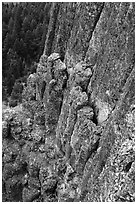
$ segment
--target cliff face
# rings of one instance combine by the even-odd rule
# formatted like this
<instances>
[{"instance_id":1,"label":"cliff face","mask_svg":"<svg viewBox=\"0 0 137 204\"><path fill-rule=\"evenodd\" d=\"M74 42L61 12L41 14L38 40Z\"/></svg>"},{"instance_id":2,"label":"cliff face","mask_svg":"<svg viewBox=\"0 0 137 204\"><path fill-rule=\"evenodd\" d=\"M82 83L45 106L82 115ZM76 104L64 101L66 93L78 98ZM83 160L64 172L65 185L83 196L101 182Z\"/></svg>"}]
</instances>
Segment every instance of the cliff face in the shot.
<instances>
[{"instance_id":1,"label":"cliff face","mask_svg":"<svg viewBox=\"0 0 137 204\"><path fill-rule=\"evenodd\" d=\"M51 13L45 45L44 53L41 57L37 68L37 72L29 76L27 85L24 89L24 98L21 110L15 110L5 111L3 115L3 201L62 201L87 201L91 202L98 201L102 202L109 201L134 201L135 197L135 189L134 185L135 173L135 153L134 148L135 144L134 140L135 132L134 122L135 116L135 72L134 68L135 60L135 7L134 3L52 3L51 9ZM19 190L15 194L15 188Z\"/></svg>"}]
</instances>

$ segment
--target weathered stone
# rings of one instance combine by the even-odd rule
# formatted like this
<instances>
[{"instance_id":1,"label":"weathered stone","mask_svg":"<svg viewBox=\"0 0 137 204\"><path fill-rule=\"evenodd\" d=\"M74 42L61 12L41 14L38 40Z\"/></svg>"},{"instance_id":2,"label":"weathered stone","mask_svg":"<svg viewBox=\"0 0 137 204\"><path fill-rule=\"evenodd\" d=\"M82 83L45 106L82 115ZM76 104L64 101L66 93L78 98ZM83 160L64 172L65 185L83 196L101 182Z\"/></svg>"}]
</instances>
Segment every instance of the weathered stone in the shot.
<instances>
[{"instance_id":1,"label":"weathered stone","mask_svg":"<svg viewBox=\"0 0 137 204\"><path fill-rule=\"evenodd\" d=\"M95 121L97 125L101 125L103 122L107 121L107 120L109 117L114 107L112 107L109 103L105 102L103 102L99 99L96 98L94 102L92 101L94 109L94 113L96 118L96 121Z\"/></svg>"},{"instance_id":2,"label":"weathered stone","mask_svg":"<svg viewBox=\"0 0 137 204\"><path fill-rule=\"evenodd\" d=\"M45 73L46 72L46 68L42 69L39 68L43 68L42 65L44 66L46 65L48 56L44 54L40 57L39 64L42 66L38 66L37 68L37 72L44 72Z\"/></svg>"},{"instance_id":3,"label":"weathered stone","mask_svg":"<svg viewBox=\"0 0 137 204\"><path fill-rule=\"evenodd\" d=\"M67 119L69 111L69 107L70 107L68 102L69 94L68 90L67 90L64 95L64 98L61 110L60 116L58 122L58 124L56 130L56 148L57 152L63 151L62 150L63 136L67 123Z\"/></svg>"},{"instance_id":4,"label":"weathered stone","mask_svg":"<svg viewBox=\"0 0 137 204\"><path fill-rule=\"evenodd\" d=\"M86 138L84 138L89 136L87 135L91 135L92 127L95 128L95 126L92 121L93 117L93 112L92 108L88 107L85 107L81 109L78 112L78 118L74 129L73 134L71 137L71 146L72 146L74 150L76 150L75 146L78 141L81 143L82 141L86 143ZM89 144L88 141L87 144Z\"/></svg>"},{"instance_id":5,"label":"weathered stone","mask_svg":"<svg viewBox=\"0 0 137 204\"><path fill-rule=\"evenodd\" d=\"M82 173L84 169L84 167L91 153L90 154L90 149L94 144L96 141L94 138L94 133L96 129L96 125L92 122L94 113L92 108L88 107L85 106L85 107L79 110L77 114L77 120L73 133L71 137L71 143L70 143L73 148L73 150L75 157L75 163L73 160L74 165L76 169L79 173ZM72 153L72 161L73 159L74 155Z\"/></svg>"},{"instance_id":6,"label":"weathered stone","mask_svg":"<svg viewBox=\"0 0 137 204\"><path fill-rule=\"evenodd\" d=\"M28 180L29 176L27 172L22 178L22 182L21 180L23 186L25 186L28 182Z\"/></svg>"},{"instance_id":7,"label":"weathered stone","mask_svg":"<svg viewBox=\"0 0 137 204\"><path fill-rule=\"evenodd\" d=\"M42 125L41 126L45 124L45 114L44 105L43 104L39 104L37 108L36 112L34 116L34 123L38 125Z\"/></svg>"},{"instance_id":8,"label":"weathered stone","mask_svg":"<svg viewBox=\"0 0 137 204\"><path fill-rule=\"evenodd\" d=\"M71 35L68 41L67 45L67 49L65 55L65 60L67 65L71 67L75 67L76 64L82 60L84 60L89 44L89 42L92 36L94 29L99 18L104 5L104 4L100 2L101 3L92 2L94 3L89 2L85 3L84 2L80 4L78 3L76 4L75 17L73 24L73 29L72 27ZM82 12L82 16L81 14Z\"/></svg>"},{"instance_id":9,"label":"weathered stone","mask_svg":"<svg viewBox=\"0 0 137 204\"><path fill-rule=\"evenodd\" d=\"M49 56L51 54L52 50L52 45L54 38L56 24L59 11L60 7L61 4L57 2L54 2L51 7L50 19L49 23L48 30L46 38L45 45L44 53Z\"/></svg>"},{"instance_id":10,"label":"weathered stone","mask_svg":"<svg viewBox=\"0 0 137 204\"><path fill-rule=\"evenodd\" d=\"M13 142L10 142L8 145L7 149L6 147L3 153L5 163L9 162L13 162L20 153L21 148L20 147L18 143L16 142L17 143Z\"/></svg>"},{"instance_id":11,"label":"weathered stone","mask_svg":"<svg viewBox=\"0 0 137 204\"><path fill-rule=\"evenodd\" d=\"M58 201L56 197L56 194L52 193L45 193L47 194L43 195L43 202L57 202Z\"/></svg>"},{"instance_id":12,"label":"weathered stone","mask_svg":"<svg viewBox=\"0 0 137 204\"><path fill-rule=\"evenodd\" d=\"M71 32L73 25L76 12L76 8L77 4L76 2L70 2L72 3L66 2L65 4L65 2L62 4L60 4L60 10L59 8L58 18L56 18L56 36L52 42L52 52L56 52L60 53L61 59L62 60L64 59L66 48L67 50L67 46L66 45L68 41L70 36L71 36ZM66 19L65 21L63 20ZM54 17L55 19L55 16Z\"/></svg>"},{"instance_id":13,"label":"weathered stone","mask_svg":"<svg viewBox=\"0 0 137 204\"><path fill-rule=\"evenodd\" d=\"M48 178L52 177L53 171L52 173L51 167L47 166L48 165L44 165L40 168L39 177L41 184Z\"/></svg>"},{"instance_id":14,"label":"weathered stone","mask_svg":"<svg viewBox=\"0 0 137 204\"><path fill-rule=\"evenodd\" d=\"M49 63L50 62L54 62L55 60L60 59L60 55L58 53L55 53L51 54L48 58Z\"/></svg>"},{"instance_id":15,"label":"weathered stone","mask_svg":"<svg viewBox=\"0 0 137 204\"><path fill-rule=\"evenodd\" d=\"M43 54L40 58L37 68L36 73L30 75L27 81L27 87L24 86L23 97L23 105L3 110L3 137L2 152L3 160L2 164L3 172L3 201L8 202L23 202L27 201L34 202L73 202L77 201L94 202L115 202L119 201L130 202L135 202L135 109L134 102L135 94L134 90L135 80L134 72L135 54L134 46L135 38L135 4L131 2L127 3L118 3L108 2L102 3L90 2L86 3L82 2L58 3L50 3L49 10L50 16L49 25L43 35L46 36L45 49Z\"/></svg>"},{"instance_id":16,"label":"weathered stone","mask_svg":"<svg viewBox=\"0 0 137 204\"><path fill-rule=\"evenodd\" d=\"M92 75L92 70L91 72L92 66L89 65L84 62L79 62L74 68L73 74L74 76L73 75L74 80L73 78L74 82L73 83L72 82L73 86L78 86L83 87L81 88L85 91L86 90L89 83L89 81Z\"/></svg>"},{"instance_id":17,"label":"weathered stone","mask_svg":"<svg viewBox=\"0 0 137 204\"><path fill-rule=\"evenodd\" d=\"M46 181L45 180L42 184L42 187L41 192L43 196L45 192L46 193L48 191L52 192L52 190L53 192L55 188L57 183L57 179L55 178L56 179L52 178L47 178Z\"/></svg>"},{"instance_id":18,"label":"weathered stone","mask_svg":"<svg viewBox=\"0 0 137 204\"><path fill-rule=\"evenodd\" d=\"M9 126L7 121L2 121L2 133L3 139L5 136L5 138L10 136L9 133L9 129L10 131Z\"/></svg>"},{"instance_id":19,"label":"weathered stone","mask_svg":"<svg viewBox=\"0 0 137 204\"><path fill-rule=\"evenodd\" d=\"M22 177L22 175L14 175L13 177L8 179L7 181L6 179L5 186L7 195L8 193L7 199L8 197L8 201L15 201L13 202L21 201L22 199L22 187L23 189L21 181Z\"/></svg>"},{"instance_id":20,"label":"weathered stone","mask_svg":"<svg viewBox=\"0 0 137 204\"><path fill-rule=\"evenodd\" d=\"M3 174L3 180L5 181L12 177L14 175L15 171L15 169L14 169L12 164L8 163L4 165Z\"/></svg>"},{"instance_id":21,"label":"weathered stone","mask_svg":"<svg viewBox=\"0 0 137 204\"><path fill-rule=\"evenodd\" d=\"M125 84L127 78L131 72L134 66L134 5L121 3L117 4L113 4L106 3L104 7L100 18L93 33L89 46L86 57L93 57L94 53L98 55L97 60L96 66L94 72L91 82L88 88L92 98L97 99L95 98L101 99L102 102L107 102L113 109L118 100L121 96L123 92L123 88ZM113 22L111 25L107 22Z\"/></svg>"},{"instance_id":22,"label":"weathered stone","mask_svg":"<svg viewBox=\"0 0 137 204\"><path fill-rule=\"evenodd\" d=\"M40 189L41 186L40 183L39 179L37 178L30 177L28 180L28 186L29 188Z\"/></svg>"},{"instance_id":23,"label":"weathered stone","mask_svg":"<svg viewBox=\"0 0 137 204\"><path fill-rule=\"evenodd\" d=\"M40 195L40 190L32 188L28 189L29 188L24 188L23 191L22 196L23 202L31 202L35 199Z\"/></svg>"},{"instance_id":24,"label":"weathered stone","mask_svg":"<svg viewBox=\"0 0 137 204\"><path fill-rule=\"evenodd\" d=\"M71 91L70 94L69 103L70 105L69 112L67 120L67 124L64 135L63 137L65 137L63 138L70 142L70 138L72 134L74 127L74 126L76 122L76 118L78 109L82 108L83 106L87 105L88 101L88 97L86 93L87 92L82 92L82 91L81 87L77 86L78 87L74 87Z\"/></svg>"},{"instance_id":25,"label":"weathered stone","mask_svg":"<svg viewBox=\"0 0 137 204\"><path fill-rule=\"evenodd\" d=\"M39 171L42 165L46 163L47 163L46 158L46 154L44 153L40 153L36 151L37 152L31 152L29 155L29 165L28 163L29 172L30 176L34 177L38 177L39 173Z\"/></svg>"},{"instance_id":26,"label":"weathered stone","mask_svg":"<svg viewBox=\"0 0 137 204\"><path fill-rule=\"evenodd\" d=\"M45 145L43 144L39 146L40 153L41 151L42 153L45 152Z\"/></svg>"},{"instance_id":27,"label":"weathered stone","mask_svg":"<svg viewBox=\"0 0 137 204\"><path fill-rule=\"evenodd\" d=\"M25 109L29 109L27 110L32 114L30 115L34 116L38 103L37 101L36 103L36 88L37 76L35 72L34 74L30 74L30 75L27 80L27 87L24 88L22 95L22 104Z\"/></svg>"},{"instance_id":28,"label":"weathered stone","mask_svg":"<svg viewBox=\"0 0 137 204\"><path fill-rule=\"evenodd\" d=\"M115 183L119 183L118 186L121 186L121 190L119 192L122 197L123 191L128 192L127 188L128 184L125 185L125 182L128 183L128 178L126 178L126 174L124 172L124 168L122 168L122 174L120 169L121 167L120 162L117 158L122 158L122 156L120 148L123 149L123 145L126 139L130 137L127 133L125 124L127 123L125 119L126 117L127 111L129 112L131 111L130 106L131 108L131 104L134 104L134 88L131 92L131 87L133 88L134 86L134 70L133 70L130 76L127 80L126 84L124 88L124 92L123 96L119 99L118 103L113 113L109 119L106 126L102 136L101 138L100 145L101 145L100 149L97 153L92 161L91 166L88 173L87 173L83 179L82 190L83 191L84 191L86 184L87 180L91 179L90 180L89 184L91 189L91 182L92 184L92 190L98 192L97 194L94 193L94 197L91 191L91 194L87 195L86 199L93 199L97 201L98 199L98 193L101 195L106 197L105 198L107 199L105 192L103 190L104 196L101 192L100 187L103 186L102 189L104 188L104 182L102 182L101 181L102 185L99 180L104 178L105 173L109 171L110 172L110 176L108 179L108 172L107 175L107 179L105 182L109 185L109 189L113 188L115 181L110 180L114 174L117 178L118 179L120 175L120 179ZM128 172L133 163L134 165L134 150L133 150L128 154L130 155L129 160L131 162L128 170ZM131 195L133 195L134 187L134 182L132 181L132 185L129 187L131 190ZM115 201L115 199L113 196L113 191L110 191L109 194L111 197L111 199L109 195L109 199ZM118 167L118 169L114 171L113 169L114 169L113 165ZM116 123L119 124L120 128L116 129ZM122 183L123 178L124 180L124 186ZM133 170L132 175L134 174L134 170L131 168ZM102 178L101 173L102 171L103 176ZM103 172L103 166L104 168L104 174ZM115 175L116 171L118 173ZM134 175L131 179L131 180L133 179ZM131 144L132 143L128 144L130 146ZM108 169L107 167L108 164ZM92 173L92 178L91 176Z\"/></svg>"},{"instance_id":29,"label":"weathered stone","mask_svg":"<svg viewBox=\"0 0 137 204\"><path fill-rule=\"evenodd\" d=\"M67 80L67 76L66 67L64 63L59 59L59 55L57 53L53 53L52 55L48 57L49 60L51 64L48 65L48 70L50 77L46 79L48 80L46 81L47 85L45 91L44 98L45 112L45 125L47 130L47 134L51 134L52 132L53 136L55 134L55 130L58 120L61 108L63 96L63 90Z\"/></svg>"},{"instance_id":30,"label":"weathered stone","mask_svg":"<svg viewBox=\"0 0 137 204\"><path fill-rule=\"evenodd\" d=\"M42 126L35 125L35 126L32 132L31 131L31 135L34 141L38 142L39 143L42 139L44 142L45 136L45 128L46 127Z\"/></svg>"},{"instance_id":31,"label":"weathered stone","mask_svg":"<svg viewBox=\"0 0 137 204\"><path fill-rule=\"evenodd\" d=\"M36 97L38 101L41 101L43 98L44 93L46 86L46 82L47 70L48 72L47 67L47 58L48 58L44 53L40 58L37 68L36 77Z\"/></svg>"}]
</instances>

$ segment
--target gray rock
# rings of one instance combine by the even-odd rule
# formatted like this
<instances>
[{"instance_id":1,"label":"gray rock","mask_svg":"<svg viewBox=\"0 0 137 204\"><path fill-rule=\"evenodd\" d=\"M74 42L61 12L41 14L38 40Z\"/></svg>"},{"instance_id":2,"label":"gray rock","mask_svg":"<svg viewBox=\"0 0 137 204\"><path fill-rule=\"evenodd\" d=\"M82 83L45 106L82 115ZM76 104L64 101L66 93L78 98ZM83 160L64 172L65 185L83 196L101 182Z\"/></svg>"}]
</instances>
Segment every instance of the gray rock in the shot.
<instances>
[{"instance_id":1,"label":"gray rock","mask_svg":"<svg viewBox=\"0 0 137 204\"><path fill-rule=\"evenodd\" d=\"M32 188L28 189L29 188L24 188L23 191L22 196L23 202L31 202L35 199L40 195L40 190Z\"/></svg>"},{"instance_id":2,"label":"gray rock","mask_svg":"<svg viewBox=\"0 0 137 204\"><path fill-rule=\"evenodd\" d=\"M57 53L52 53L48 58L49 63L50 62L53 62L58 59L60 59L60 55Z\"/></svg>"}]
</instances>

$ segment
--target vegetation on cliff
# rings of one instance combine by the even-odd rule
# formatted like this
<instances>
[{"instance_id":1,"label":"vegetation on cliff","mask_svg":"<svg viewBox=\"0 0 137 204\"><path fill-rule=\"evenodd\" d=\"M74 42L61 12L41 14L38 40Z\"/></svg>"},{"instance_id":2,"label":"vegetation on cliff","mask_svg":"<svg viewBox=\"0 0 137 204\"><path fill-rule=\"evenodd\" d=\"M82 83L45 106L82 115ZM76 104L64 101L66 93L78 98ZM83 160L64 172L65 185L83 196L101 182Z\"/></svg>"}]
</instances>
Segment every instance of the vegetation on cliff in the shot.
<instances>
[{"instance_id":1,"label":"vegetation on cliff","mask_svg":"<svg viewBox=\"0 0 137 204\"><path fill-rule=\"evenodd\" d=\"M49 12L50 10L51 3L35 3L24 2L20 3L2 3L2 42L3 40L2 47L2 57L3 61L2 65L3 87L3 99L4 99L11 94L14 83L17 79L21 78L23 82L24 78L23 77L28 74L35 71L34 62L38 62L39 58L42 54L46 37L46 33L48 29L48 25L50 16Z\"/></svg>"}]
</instances>

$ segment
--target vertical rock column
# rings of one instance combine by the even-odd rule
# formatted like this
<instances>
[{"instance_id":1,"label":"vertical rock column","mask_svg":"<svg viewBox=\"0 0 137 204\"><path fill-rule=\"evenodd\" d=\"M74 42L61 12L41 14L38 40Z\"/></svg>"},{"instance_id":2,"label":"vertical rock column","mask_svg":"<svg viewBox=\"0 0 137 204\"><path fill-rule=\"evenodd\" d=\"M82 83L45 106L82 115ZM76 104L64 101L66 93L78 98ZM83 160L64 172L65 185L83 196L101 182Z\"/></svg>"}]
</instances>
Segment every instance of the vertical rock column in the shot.
<instances>
[{"instance_id":1,"label":"vertical rock column","mask_svg":"<svg viewBox=\"0 0 137 204\"><path fill-rule=\"evenodd\" d=\"M65 64L60 60L60 55L56 53L53 53L48 57L47 66L46 82L46 86L43 99L44 104L45 108L45 119L46 133L47 135L52 137L55 135L55 131L58 120L60 114L63 97L63 91L66 85L67 79L67 73Z\"/></svg>"},{"instance_id":2,"label":"vertical rock column","mask_svg":"<svg viewBox=\"0 0 137 204\"><path fill-rule=\"evenodd\" d=\"M22 95L22 103L23 107L25 107L31 115L32 119L33 118L36 111L37 106L36 97L36 73L32 74L30 74L27 80L27 85L24 89Z\"/></svg>"},{"instance_id":3,"label":"vertical rock column","mask_svg":"<svg viewBox=\"0 0 137 204\"><path fill-rule=\"evenodd\" d=\"M63 144L64 143L63 145L70 143L71 138L77 118L77 111L88 104L88 96L86 92L87 88L90 78L92 75L92 67L83 62L81 62L77 64L74 70L67 70L69 71L69 75L68 88L70 91L70 93L68 93L68 99L65 103L69 104L68 105L68 116L66 120L66 127L64 127L64 133L62 134L59 133L59 129L58 127L56 136L58 140L59 138ZM60 115L63 116L63 115L64 114ZM66 151L65 149L64 151ZM62 122L63 124L63 121Z\"/></svg>"},{"instance_id":4,"label":"vertical rock column","mask_svg":"<svg viewBox=\"0 0 137 204\"><path fill-rule=\"evenodd\" d=\"M89 103L89 97L87 93L87 89L90 79L92 75L92 65L87 64L82 61L76 65L74 69L69 70L69 77L68 86L69 92L67 102L66 97L64 102L68 104L66 107L68 108L66 124L64 128L64 121L60 119L62 122L64 130L64 134L61 127L61 135L59 131L59 125L58 127L56 137L61 143L61 147L65 154L64 161L64 166L66 166L66 170L64 176L64 180L62 181L64 186L64 191L58 191L59 195L59 201L73 201L73 200L77 193L77 188L82 178L82 177L86 163L92 153L96 150L97 142L99 137L96 137L94 133L97 129L96 124L93 123L93 117L94 113L92 108ZM62 112L61 118L65 115ZM62 111L63 112L63 108Z\"/></svg>"},{"instance_id":5,"label":"vertical rock column","mask_svg":"<svg viewBox=\"0 0 137 204\"><path fill-rule=\"evenodd\" d=\"M36 74L37 74L37 78L36 89L36 98L37 100L42 102L44 93L46 87L46 83L47 67L47 57L48 59L47 55L43 54L40 58L40 61L39 61Z\"/></svg>"}]
</instances>

